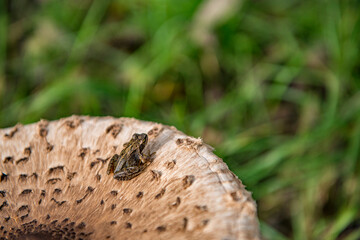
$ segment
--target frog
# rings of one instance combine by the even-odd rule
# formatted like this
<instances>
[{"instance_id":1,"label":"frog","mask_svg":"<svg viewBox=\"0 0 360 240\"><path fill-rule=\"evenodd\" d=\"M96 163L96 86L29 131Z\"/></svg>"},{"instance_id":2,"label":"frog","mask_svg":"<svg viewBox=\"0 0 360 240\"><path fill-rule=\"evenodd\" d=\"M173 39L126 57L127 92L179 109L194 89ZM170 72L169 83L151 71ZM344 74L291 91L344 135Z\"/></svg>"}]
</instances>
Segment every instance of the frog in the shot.
<instances>
[{"instance_id":1,"label":"frog","mask_svg":"<svg viewBox=\"0 0 360 240\"><path fill-rule=\"evenodd\" d=\"M122 150L120 154L114 154L110 160L107 170L107 175L114 173L113 178L121 181L130 180L137 176L144 171L147 166L152 162L152 156L156 153L154 152L150 154L150 151L146 156L143 151L148 142L148 135L145 133L134 133L130 141L125 143Z\"/></svg>"}]
</instances>

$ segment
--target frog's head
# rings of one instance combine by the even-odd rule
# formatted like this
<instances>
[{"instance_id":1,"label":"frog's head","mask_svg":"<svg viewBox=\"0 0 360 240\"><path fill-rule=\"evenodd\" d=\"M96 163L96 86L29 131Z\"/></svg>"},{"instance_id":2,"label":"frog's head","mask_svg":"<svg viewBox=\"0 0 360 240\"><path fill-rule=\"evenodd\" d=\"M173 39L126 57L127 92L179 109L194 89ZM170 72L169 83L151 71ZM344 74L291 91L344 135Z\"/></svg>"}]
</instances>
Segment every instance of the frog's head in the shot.
<instances>
[{"instance_id":1,"label":"frog's head","mask_svg":"<svg viewBox=\"0 0 360 240\"><path fill-rule=\"evenodd\" d=\"M136 133L132 135L132 141L137 142L137 143L139 147L141 152L143 150L148 141L148 138L147 134L143 133L140 134Z\"/></svg>"}]
</instances>

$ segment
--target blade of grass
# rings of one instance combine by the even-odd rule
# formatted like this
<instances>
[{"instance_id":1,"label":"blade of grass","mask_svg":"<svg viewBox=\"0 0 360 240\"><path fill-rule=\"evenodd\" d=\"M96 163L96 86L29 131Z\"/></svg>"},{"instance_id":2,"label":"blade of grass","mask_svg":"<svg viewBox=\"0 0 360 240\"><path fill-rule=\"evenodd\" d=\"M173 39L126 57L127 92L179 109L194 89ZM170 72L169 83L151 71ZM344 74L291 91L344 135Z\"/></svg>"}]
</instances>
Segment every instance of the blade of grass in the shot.
<instances>
[{"instance_id":1,"label":"blade of grass","mask_svg":"<svg viewBox=\"0 0 360 240\"><path fill-rule=\"evenodd\" d=\"M7 21L6 2L4 1L0 1L0 99L2 99L3 92L5 91L5 68L6 58L7 38Z\"/></svg>"},{"instance_id":2,"label":"blade of grass","mask_svg":"<svg viewBox=\"0 0 360 240\"><path fill-rule=\"evenodd\" d=\"M271 227L271 226L266 223L262 221L260 221L260 229L261 233L264 238L264 239L275 240L288 240L290 239L284 236L275 229Z\"/></svg>"},{"instance_id":3,"label":"blade of grass","mask_svg":"<svg viewBox=\"0 0 360 240\"><path fill-rule=\"evenodd\" d=\"M71 66L81 59L86 51L88 50L87 48L94 38L104 16L112 0L94 0L91 5L82 24L80 29L74 42L69 56L67 66L65 69Z\"/></svg>"}]
</instances>

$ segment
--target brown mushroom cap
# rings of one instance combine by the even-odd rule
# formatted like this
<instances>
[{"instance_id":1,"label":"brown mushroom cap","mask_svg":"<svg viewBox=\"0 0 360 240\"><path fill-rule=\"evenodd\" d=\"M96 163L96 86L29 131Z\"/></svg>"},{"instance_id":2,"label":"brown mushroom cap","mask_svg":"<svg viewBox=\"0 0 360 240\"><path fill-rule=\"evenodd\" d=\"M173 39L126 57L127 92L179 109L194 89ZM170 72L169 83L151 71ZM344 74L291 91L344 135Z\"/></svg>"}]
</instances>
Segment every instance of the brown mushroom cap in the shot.
<instances>
[{"instance_id":1,"label":"brown mushroom cap","mask_svg":"<svg viewBox=\"0 0 360 240\"><path fill-rule=\"evenodd\" d=\"M117 119L110 117L72 117L50 122L43 120L37 123L0 130L0 171L2 171L0 186L0 239L222 239L259 239L258 225L255 203L238 178L231 172L223 161L212 153L212 148L198 139L187 136L173 127L126 118ZM133 133L148 133L149 142L143 151L156 152L153 161L142 174L129 181L118 181L106 173L107 165L111 156L121 151L122 145L130 139Z\"/></svg>"}]
</instances>

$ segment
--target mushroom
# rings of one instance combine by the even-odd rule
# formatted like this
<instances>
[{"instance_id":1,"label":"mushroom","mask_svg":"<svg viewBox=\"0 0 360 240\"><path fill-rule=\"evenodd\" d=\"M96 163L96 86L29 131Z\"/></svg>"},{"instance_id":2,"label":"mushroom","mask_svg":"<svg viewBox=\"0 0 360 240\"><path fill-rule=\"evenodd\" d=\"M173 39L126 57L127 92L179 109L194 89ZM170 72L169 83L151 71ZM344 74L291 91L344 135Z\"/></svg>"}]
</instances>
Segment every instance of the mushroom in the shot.
<instances>
[{"instance_id":1,"label":"mushroom","mask_svg":"<svg viewBox=\"0 0 360 240\"><path fill-rule=\"evenodd\" d=\"M0 130L0 170L1 174L0 191L0 239L223 239L260 239L256 214L256 204L239 179L231 172L223 161L212 153L212 148L199 139L187 136L173 127L126 118L70 116L56 121L42 121L24 126L18 124L14 127ZM106 173L110 158L123 149L123 144L129 141L133 133L147 133L148 142L143 151L155 153L152 162L138 176L126 181L119 181Z\"/></svg>"}]
</instances>

